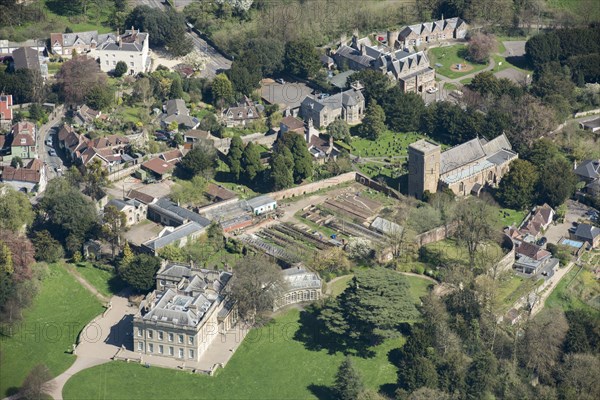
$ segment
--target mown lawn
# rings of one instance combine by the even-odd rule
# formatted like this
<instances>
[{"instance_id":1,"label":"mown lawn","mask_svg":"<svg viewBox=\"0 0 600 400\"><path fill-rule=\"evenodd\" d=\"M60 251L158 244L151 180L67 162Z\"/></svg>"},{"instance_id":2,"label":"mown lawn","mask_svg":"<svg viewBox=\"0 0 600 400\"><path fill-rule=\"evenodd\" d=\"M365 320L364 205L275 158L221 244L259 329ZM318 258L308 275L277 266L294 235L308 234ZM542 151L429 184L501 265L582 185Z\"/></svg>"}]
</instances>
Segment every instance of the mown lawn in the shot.
<instances>
[{"instance_id":1,"label":"mown lawn","mask_svg":"<svg viewBox=\"0 0 600 400\"><path fill-rule=\"evenodd\" d=\"M36 365L42 363L46 365L55 377L64 371L74 362L75 357L70 354L71 348L82 328L92 319L103 311L100 302L71 276L64 267L57 264L49 267L49 274L42 283L40 291L30 308L24 311L24 317L21 323L15 326L11 336L0 336L1 357L0 362L0 395L11 395L21 384L31 369Z\"/></svg>"},{"instance_id":2,"label":"mown lawn","mask_svg":"<svg viewBox=\"0 0 600 400\"><path fill-rule=\"evenodd\" d=\"M292 309L277 317L266 326L254 330L248 335L227 366L212 377L153 367L144 369L141 365L113 362L80 372L68 381L63 391L64 399L172 399L175 393L179 399L297 399L333 398L329 387L333 384L335 373L344 356L340 353L328 354L326 350L316 351L307 349L304 344L293 337L300 327L300 311ZM366 386L376 390L393 388L396 382L397 368L388 360L388 352L404 345L404 337L387 340L374 348L375 355L370 358L353 357L356 366L360 371ZM422 278L408 276L407 279L411 286L411 294L417 303L419 297L427 293L430 282ZM335 291L340 293L353 275L339 281Z\"/></svg>"},{"instance_id":3,"label":"mown lawn","mask_svg":"<svg viewBox=\"0 0 600 400\"><path fill-rule=\"evenodd\" d=\"M329 388L333 383L335 373L344 356L338 353L330 356L326 350L314 351L306 349L303 343L294 339L294 334L299 328L299 311L294 309L278 317L266 326L255 330L248 335L227 366L213 377L194 375L183 372L153 367L147 369L141 366L122 362L114 362L80 372L68 381L63 392L64 399L172 399L174 395L181 399L310 399L331 395ZM396 381L397 369L388 360L388 352L403 345L405 339L401 338L388 340L374 349L376 355L370 359L354 358L367 386L377 390L383 385L393 385Z\"/></svg>"},{"instance_id":4,"label":"mown lawn","mask_svg":"<svg viewBox=\"0 0 600 400\"><path fill-rule=\"evenodd\" d=\"M116 294L122 289L124 288L124 283L118 278L114 272L110 271L106 271L95 267L89 262L84 262L77 264L68 264L66 268L70 268L78 273L89 283L93 286L103 295L107 297L110 297Z\"/></svg>"},{"instance_id":5,"label":"mown lawn","mask_svg":"<svg viewBox=\"0 0 600 400\"><path fill-rule=\"evenodd\" d=\"M456 45L452 46L433 48L429 50L430 60L431 66L434 67L437 73L451 79L458 78L465 75L477 72L485 68L489 64L477 64L467 61L464 56L466 51L466 45ZM463 71L454 71L450 68L457 64L465 64L474 67L471 69L467 68ZM436 66L436 64L441 64L441 67Z\"/></svg>"}]
</instances>

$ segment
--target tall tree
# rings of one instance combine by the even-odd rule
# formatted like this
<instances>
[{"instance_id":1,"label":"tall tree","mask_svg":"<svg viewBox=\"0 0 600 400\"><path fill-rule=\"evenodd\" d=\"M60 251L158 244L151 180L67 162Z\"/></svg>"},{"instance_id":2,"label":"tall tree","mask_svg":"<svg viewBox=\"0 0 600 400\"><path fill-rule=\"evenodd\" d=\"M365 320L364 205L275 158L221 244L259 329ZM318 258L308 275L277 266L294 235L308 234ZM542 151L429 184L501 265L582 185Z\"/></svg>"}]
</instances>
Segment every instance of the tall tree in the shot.
<instances>
[{"instance_id":1,"label":"tall tree","mask_svg":"<svg viewBox=\"0 0 600 400\"><path fill-rule=\"evenodd\" d=\"M292 171L292 169L288 168L287 163L286 157L281 152L277 152L271 157L270 164L270 170L269 175L270 177L272 190L276 191L290 187L294 182Z\"/></svg>"},{"instance_id":2,"label":"tall tree","mask_svg":"<svg viewBox=\"0 0 600 400\"><path fill-rule=\"evenodd\" d=\"M84 186L83 192L89 196L95 199L101 198L108 184L108 173L106 169L98 158L97 158L84 167L84 171L82 175L82 182Z\"/></svg>"},{"instance_id":3,"label":"tall tree","mask_svg":"<svg viewBox=\"0 0 600 400\"><path fill-rule=\"evenodd\" d=\"M30 225L33 221L34 216L31 204L29 200L25 194L9 188L6 193L0 197L0 228L4 229L8 229L12 231L19 231L22 227Z\"/></svg>"},{"instance_id":4,"label":"tall tree","mask_svg":"<svg viewBox=\"0 0 600 400\"><path fill-rule=\"evenodd\" d=\"M422 97L415 93L404 93L399 86L394 86L392 89L388 90L382 103L385 111L386 119L386 123L390 129L400 132L412 132L418 130L422 116L425 111L425 104Z\"/></svg>"},{"instance_id":5,"label":"tall tree","mask_svg":"<svg viewBox=\"0 0 600 400\"><path fill-rule=\"evenodd\" d=\"M577 178L573 171L571 164L565 157L559 156L551 159L546 162L543 169L541 170L538 188L540 194L541 200L546 202L553 207L558 207L568 199L575 191L577 182Z\"/></svg>"},{"instance_id":6,"label":"tall tree","mask_svg":"<svg viewBox=\"0 0 600 400\"><path fill-rule=\"evenodd\" d=\"M216 161L216 153L214 148L211 144L203 142L198 142L191 151L188 152L183 158L181 162L178 166L181 175L186 179L190 179L197 175L201 175L205 178L210 179L214 173L214 169Z\"/></svg>"},{"instance_id":7,"label":"tall tree","mask_svg":"<svg viewBox=\"0 0 600 400\"><path fill-rule=\"evenodd\" d=\"M220 107L222 107L228 104L232 101L234 97L234 93L232 84L227 75L223 74L218 74L214 79L212 83L212 94L214 103Z\"/></svg>"},{"instance_id":8,"label":"tall tree","mask_svg":"<svg viewBox=\"0 0 600 400\"><path fill-rule=\"evenodd\" d=\"M122 240L123 234L127 227L127 218L125 214L112 205L109 205L104 208L104 213L102 219L102 232L104 239L108 241L111 245L112 257L114 260L116 250L120 245Z\"/></svg>"},{"instance_id":9,"label":"tall tree","mask_svg":"<svg viewBox=\"0 0 600 400\"><path fill-rule=\"evenodd\" d=\"M33 236L32 241L35 248L36 256L36 260L52 263L58 262L62 258L64 257L64 251L62 245L58 241L53 238L47 230L40 231L36 231Z\"/></svg>"},{"instance_id":10,"label":"tall tree","mask_svg":"<svg viewBox=\"0 0 600 400\"><path fill-rule=\"evenodd\" d=\"M466 245L469 257L470 267L474 269L477 252L481 244L493 237L494 227L494 210L492 206L486 202L477 198L467 198L457 205L455 216L458 223L456 237Z\"/></svg>"},{"instance_id":11,"label":"tall tree","mask_svg":"<svg viewBox=\"0 0 600 400\"><path fill-rule=\"evenodd\" d=\"M534 203L536 195L536 187L538 180L538 172L535 166L527 161L518 159L511 162L509 171L502 179L499 186L498 195L500 202L506 207L521 210L528 210Z\"/></svg>"},{"instance_id":12,"label":"tall tree","mask_svg":"<svg viewBox=\"0 0 600 400\"><path fill-rule=\"evenodd\" d=\"M309 40L305 39L298 40L292 41L286 43L285 49L284 64L287 71L293 75L303 78L308 78L314 76L317 72L319 68L319 56L315 48Z\"/></svg>"},{"instance_id":13,"label":"tall tree","mask_svg":"<svg viewBox=\"0 0 600 400\"><path fill-rule=\"evenodd\" d=\"M289 149L293 158L293 174L295 183L299 183L306 179L312 177L313 169L313 158L309 152L303 136L290 132L285 133L283 142Z\"/></svg>"},{"instance_id":14,"label":"tall tree","mask_svg":"<svg viewBox=\"0 0 600 400\"><path fill-rule=\"evenodd\" d=\"M410 296L409 287L405 277L387 269L378 267L372 269L357 271L350 285L338 298L327 305L321 313L320 318L330 332L334 334L339 341L350 346L368 346L377 343L384 338L398 333L396 329L401 322L413 319L418 314Z\"/></svg>"},{"instance_id":15,"label":"tall tree","mask_svg":"<svg viewBox=\"0 0 600 400\"><path fill-rule=\"evenodd\" d=\"M347 356L342 362L337 371L335 379L334 388L338 399L343 400L354 400L358 399L365 389L362 379L351 358Z\"/></svg>"},{"instance_id":16,"label":"tall tree","mask_svg":"<svg viewBox=\"0 0 600 400\"><path fill-rule=\"evenodd\" d=\"M55 76L59 90L59 94L63 97L65 102L72 105L82 105L86 97L95 86L100 85L105 85L106 75L102 73L98 64L94 59L84 56L77 56L70 60L63 63L60 70Z\"/></svg>"},{"instance_id":17,"label":"tall tree","mask_svg":"<svg viewBox=\"0 0 600 400\"><path fill-rule=\"evenodd\" d=\"M227 287L232 299L237 302L239 314L242 319L250 322L261 321L265 313L272 311L275 302L282 294L286 289L286 282L283 277L280 267L263 257L257 256L251 256L240 260L234 267L234 274Z\"/></svg>"},{"instance_id":18,"label":"tall tree","mask_svg":"<svg viewBox=\"0 0 600 400\"><path fill-rule=\"evenodd\" d=\"M160 258L144 254L137 254L128 265L122 265L118 270L119 276L134 289L140 292L146 292L151 290L155 284L154 277L160 266Z\"/></svg>"},{"instance_id":19,"label":"tall tree","mask_svg":"<svg viewBox=\"0 0 600 400\"><path fill-rule=\"evenodd\" d=\"M48 368L44 364L40 364L33 367L33 368L27 376L19 392L20 397L27 399L40 399L49 396L49 392L53 389L53 383L50 383L53 377Z\"/></svg>"},{"instance_id":20,"label":"tall tree","mask_svg":"<svg viewBox=\"0 0 600 400\"><path fill-rule=\"evenodd\" d=\"M351 139L348 123L342 119L336 119L327 126L327 133L336 140L341 140L349 144Z\"/></svg>"},{"instance_id":21,"label":"tall tree","mask_svg":"<svg viewBox=\"0 0 600 400\"><path fill-rule=\"evenodd\" d=\"M239 181L242 168L241 163L242 155L244 148L243 142L240 136L235 135L231 140L229 151L227 157L227 159L230 171L233 174L235 181Z\"/></svg>"},{"instance_id":22,"label":"tall tree","mask_svg":"<svg viewBox=\"0 0 600 400\"><path fill-rule=\"evenodd\" d=\"M494 52L496 47L496 38L492 35L481 33L476 33L469 39L468 48L467 46L468 51L469 59L476 63L485 64L487 63L492 52Z\"/></svg>"},{"instance_id":23,"label":"tall tree","mask_svg":"<svg viewBox=\"0 0 600 400\"><path fill-rule=\"evenodd\" d=\"M72 186L63 178L56 178L49 183L43 198L40 203L40 208L42 212L42 216L48 225L48 229L54 238L64 242L70 236L81 244L86 237L97 222L97 213L92 202L85 197L78 189Z\"/></svg>"},{"instance_id":24,"label":"tall tree","mask_svg":"<svg viewBox=\"0 0 600 400\"><path fill-rule=\"evenodd\" d=\"M367 107L366 112L361 125L360 128L361 135L366 138L373 140L376 140L379 136L385 129L385 113L382 107L378 105L376 101L371 101Z\"/></svg>"},{"instance_id":25,"label":"tall tree","mask_svg":"<svg viewBox=\"0 0 600 400\"><path fill-rule=\"evenodd\" d=\"M263 169L260 159L260 154L258 148L251 142L249 142L244 149L241 160L241 164L244 174L244 178L248 184L252 184L257 176Z\"/></svg>"},{"instance_id":26,"label":"tall tree","mask_svg":"<svg viewBox=\"0 0 600 400\"><path fill-rule=\"evenodd\" d=\"M180 76L177 73L173 79L171 83L170 91L169 96L170 99L180 99L182 98L184 93Z\"/></svg>"},{"instance_id":27,"label":"tall tree","mask_svg":"<svg viewBox=\"0 0 600 400\"><path fill-rule=\"evenodd\" d=\"M559 309L552 309L547 312L541 314L527 324L524 334L519 344L519 350L517 353L522 364L527 368L537 374L542 382L552 382L552 377L562 352L561 348L568 330L568 324L563 312Z\"/></svg>"}]
</instances>

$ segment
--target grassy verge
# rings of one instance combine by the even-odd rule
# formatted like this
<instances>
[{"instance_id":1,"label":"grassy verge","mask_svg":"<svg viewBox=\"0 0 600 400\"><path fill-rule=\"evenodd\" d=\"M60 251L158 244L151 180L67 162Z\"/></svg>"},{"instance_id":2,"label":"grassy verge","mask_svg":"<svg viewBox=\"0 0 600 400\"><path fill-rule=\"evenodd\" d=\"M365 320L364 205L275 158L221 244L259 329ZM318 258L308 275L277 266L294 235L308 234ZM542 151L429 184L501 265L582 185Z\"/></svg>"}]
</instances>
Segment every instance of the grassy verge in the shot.
<instances>
[{"instance_id":1,"label":"grassy verge","mask_svg":"<svg viewBox=\"0 0 600 400\"><path fill-rule=\"evenodd\" d=\"M498 282L497 305L498 310L501 314L507 312L514 304L518 299L526 295L543 283L543 279L536 280L531 278L524 278L512 274Z\"/></svg>"},{"instance_id":2,"label":"grassy verge","mask_svg":"<svg viewBox=\"0 0 600 400\"><path fill-rule=\"evenodd\" d=\"M488 63L482 64L475 64L467 61L464 56L466 51L466 45L455 45L430 49L429 53L431 61L431 65L435 68L437 73L450 79L459 78L462 76L480 71L486 67ZM463 71L454 71L450 68L457 64L466 64L467 68ZM442 64L439 68L436 64Z\"/></svg>"},{"instance_id":3,"label":"grassy verge","mask_svg":"<svg viewBox=\"0 0 600 400\"><path fill-rule=\"evenodd\" d=\"M101 313L103 309L97 299L83 287L61 265L51 265L49 274L42 283L40 292L29 309L25 310L22 323L15 326L11 336L0 337L2 350L0 364L0 394L5 395L13 394L16 388L20 387L25 377L34 366L41 363L45 364L55 377L67 369L74 362L75 357L69 353L80 331L92 318Z\"/></svg>"}]
</instances>

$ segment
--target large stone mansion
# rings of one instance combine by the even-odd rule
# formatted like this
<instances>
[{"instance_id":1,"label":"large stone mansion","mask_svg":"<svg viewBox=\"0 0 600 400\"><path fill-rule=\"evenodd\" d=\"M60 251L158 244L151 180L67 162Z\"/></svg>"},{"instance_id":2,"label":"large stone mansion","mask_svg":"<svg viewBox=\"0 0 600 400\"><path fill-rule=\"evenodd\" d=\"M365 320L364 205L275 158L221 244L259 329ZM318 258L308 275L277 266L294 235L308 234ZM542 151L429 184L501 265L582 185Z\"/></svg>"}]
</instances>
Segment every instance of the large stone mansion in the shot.
<instances>
[{"instance_id":1,"label":"large stone mansion","mask_svg":"<svg viewBox=\"0 0 600 400\"><path fill-rule=\"evenodd\" d=\"M448 187L455 195L462 196L472 194L477 196L486 185L496 187L504 175L508 172L511 161L519 157L504 134L503 134L490 141L482 138L476 138L442 152L439 145L423 139L411 144L408 149L409 167L408 194L421 199L425 192L434 193Z\"/></svg>"},{"instance_id":2,"label":"large stone mansion","mask_svg":"<svg viewBox=\"0 0 600 400\"><path fill-rule=\"evenodd\" d=\"M160 356L192 361L197 361L217 336L230 330L237 322L237 309L228 300L224 289L232 275L228 272L194 268L193 265L167 264L156 273L156 289L142 303L138 312L134 317L133 326L134 351L141 354Z\"/></svg>"}]
</instances>

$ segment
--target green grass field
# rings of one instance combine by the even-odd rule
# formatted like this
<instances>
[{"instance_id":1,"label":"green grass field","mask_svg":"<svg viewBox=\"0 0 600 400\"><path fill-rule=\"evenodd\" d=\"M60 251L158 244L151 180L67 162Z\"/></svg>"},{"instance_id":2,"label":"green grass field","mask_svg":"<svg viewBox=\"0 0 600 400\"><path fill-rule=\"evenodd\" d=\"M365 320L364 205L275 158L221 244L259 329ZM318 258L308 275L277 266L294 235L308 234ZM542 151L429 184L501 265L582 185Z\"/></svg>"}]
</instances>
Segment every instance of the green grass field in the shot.
<instances>
[{"instance_id":1,"label":"green grass field","mask_svg":"<svg viewBox=\"0 0 600 400\"><path fill-rule=\"evenodd\" d=\"M538 280L534 280L530 278L525 278L517 276L509 272L506 276L499 278L497 285L498 290L496 299L497 311L500 314L507 312L514 304L518 299L528 294L537 286L541 285L544 281L542 279Z\"/></svg>"},{"instance_id":2,"label":"green grass field","mask_svg":"<svg viewBox=\"0 0 600 400\"><path fill-rule=\"evenodd\" d=\"M570 272L563 278L548 298L545 304L547 308L562 308L563 310L576 309L582 309L600 316L600 282L596 280L592 271L600 266L600 252L587 254L582 257L584 261L584 267L580 270L579 266L574 266Z\"/></svg>"},{"instance_id":3,"label":"green grass field","mask_svg":"<svg viewBox=\"0 0 600 400\"><path fill-rule=\"evenodd\" d=\"M292 309L275 318L271 323L250 333L226 367L212 377L153 367L146 369L139 365L114 362L80 372L68 381L63 392L64 399L172 399L175 392L178 398L213 399L298 399L331 398L329 388L333 382L336 371L343 358L342 353L328 354L326 350L316 351L307 350L303 343L294 339L294 334L300 327L298 310ZM375 390L395 385L397 370L388 360L388 352L403 345L404 337L387 340L374 348L375 356L370 358L354 357L355 365L360 371L366 385ZM418 277L407 277L411 287L411 294L417 303L419 297L425 294L430 282ZM349 277L339 281L336 290L340 292L349 281Z\"/></svg>"},{"instance_id":4,"label":"green grass field","mask_svg":"<svg viewBox=\"0 0 600 400\"><path fill-rule=\"evenodd\" d=\"M22 323L15 326L11 337L0 337L1 354L0 365L0 395L10 395L19 387L30 370L37 364L44 363L55 377L64 371L74 362L75 358L69 352L81 329L93 318L103 311L100 302L84 288L61 265L51 265L49 274L42 283L41 289L32 306L24 312Z\"/></svg>"},{"instance_id":5,"label":"green grass field","mask_svg":"<svg viewBox=\"0 0 600 400\"><path fill-rule=\"evenodd\" d=\"M111 297L120 291L124 287L124 283L118 278L114 272L102 270L94 267L91 263L84 262L77 264L68 264L66 268L70 268L78 273L89 283L93 286L103 295L107 297Z\"/></svg>"},{"instance_id":6,"label":"green grass field","mask_svg":"<svg viewBox=\"0 0 600 400\"><path fill-rule=\"evenodd\" d=\"M430 60L431 65L435 68L437 73L451 79L458 78L465 75L477 72L487 67L487 63L483 64L477 64L469 62L464 58L464 53L466 50L466 45L456 45L452 46L433 48L429 50ZM474 68L459 72L451 70L451 67L457 64L465 64ZM443 65L440 67L434 66L438 63Z\"/></svg>"}]
</instances>

